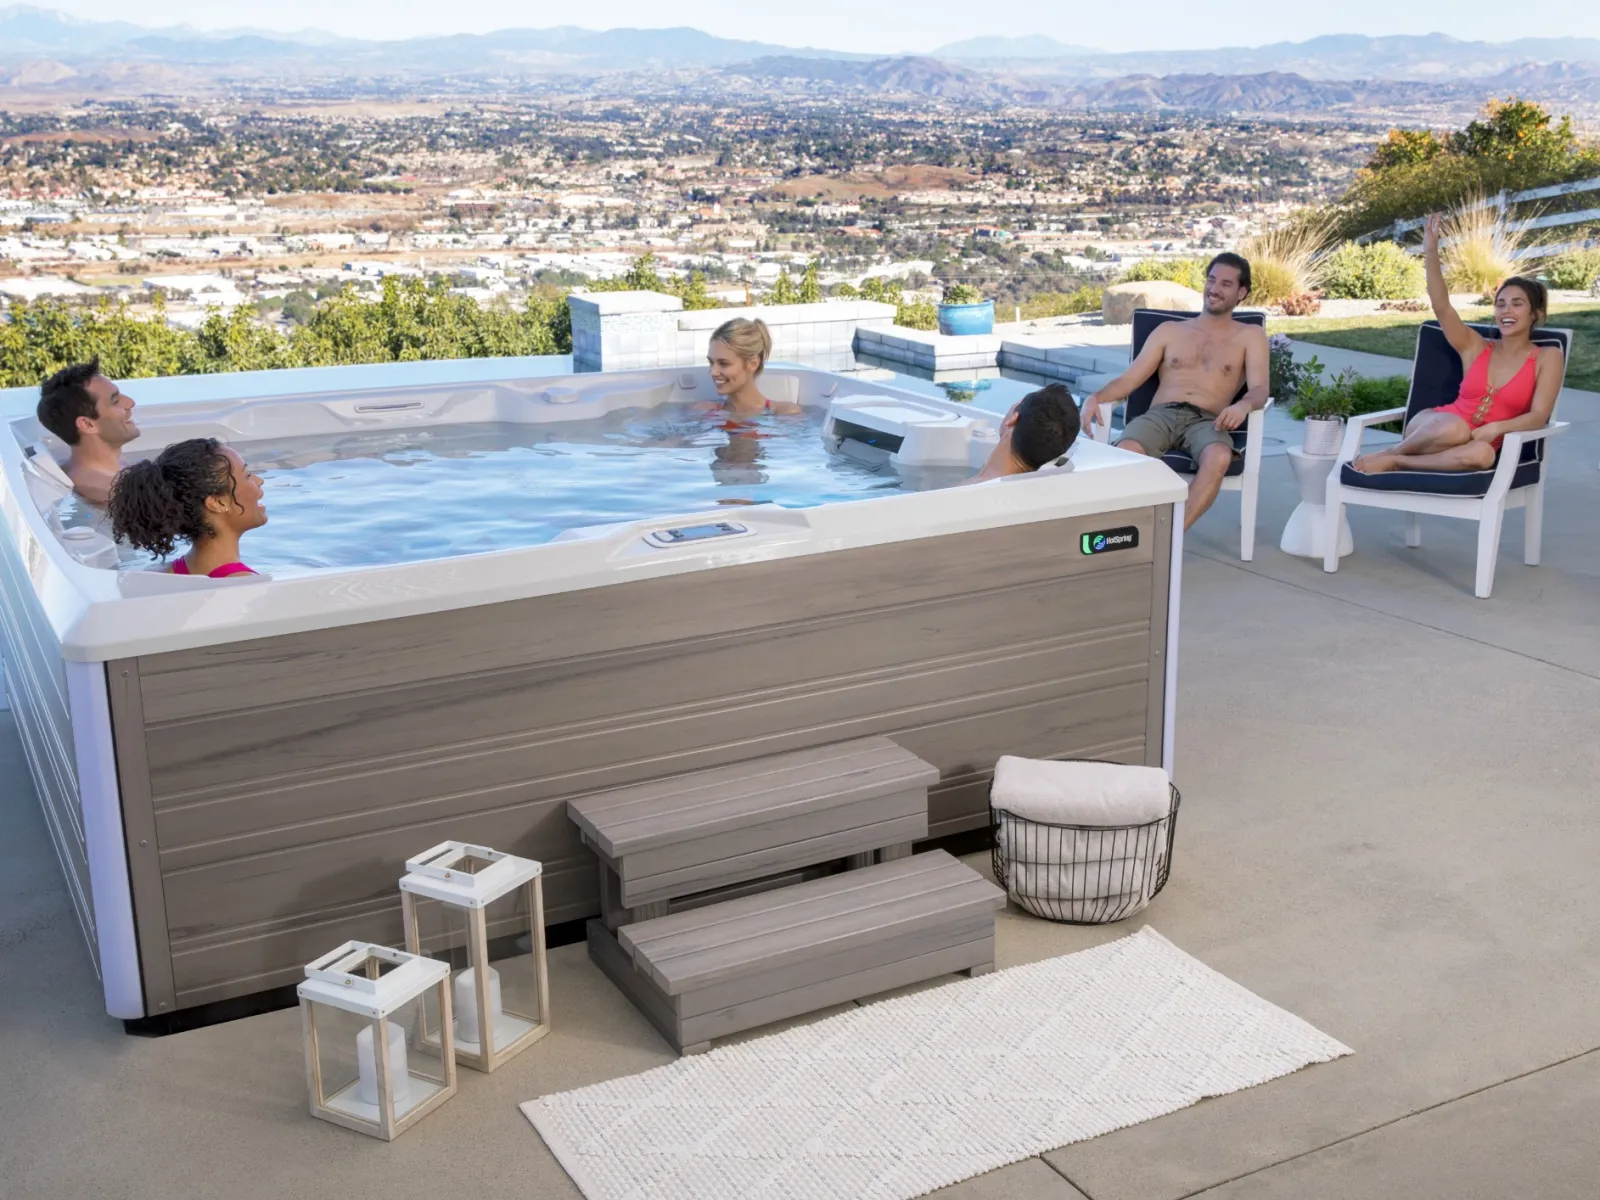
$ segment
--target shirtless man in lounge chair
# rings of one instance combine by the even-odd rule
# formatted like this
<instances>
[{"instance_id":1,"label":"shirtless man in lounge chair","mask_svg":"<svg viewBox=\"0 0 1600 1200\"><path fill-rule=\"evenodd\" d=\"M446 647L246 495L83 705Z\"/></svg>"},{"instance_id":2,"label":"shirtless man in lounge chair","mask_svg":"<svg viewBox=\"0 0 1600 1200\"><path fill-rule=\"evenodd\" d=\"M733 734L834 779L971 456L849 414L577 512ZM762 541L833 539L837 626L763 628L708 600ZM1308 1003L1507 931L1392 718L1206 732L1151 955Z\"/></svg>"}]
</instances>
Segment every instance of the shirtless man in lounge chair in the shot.
<instances>
[{"instance_id":1,"label":"shirtless man in lounge chair","mask_svg":"<svg viewBox=\"0 0 1600 1200\"><path fill-rule=\"evenodd\" d=\"M41 425L69 447L69 458L63 468L77 493L90 503L102 508L106 505L111 483L122 467L121 448L138 437L139 430L131 415L135 402L101 373L97 359L60 369L43 383L36 414Z\"/></svg>"},{"instance_id":2,"label":"shirtless man in lounge chair","mask_svg":"<svg viewBox=\"0 0 1600 1200\"><path fill-rule=\"evenodd\" d=\"M1249 294L1251 279L1249 262L1234 253L1219 254L1208 266L1202 313L1193 318L1163 323L1151 333L1141 353L1118 378L1082 402L1082 428L1089 434L1100 405L1123 400L1159 370L1159 388L1149 410L1127 423L1118 447L1157 458L1178 447L1187 451L1198 468L1189 486L1185 514L1186 530L1212 505L1235 454L1230 432L1243 426L1250 413L1265 406L1269 393L1269 348L1263 328L1234 321L1231 313ZM1243 380L1249 385L1244 398L1234 401Z\"/></svg>"}]
</instances>

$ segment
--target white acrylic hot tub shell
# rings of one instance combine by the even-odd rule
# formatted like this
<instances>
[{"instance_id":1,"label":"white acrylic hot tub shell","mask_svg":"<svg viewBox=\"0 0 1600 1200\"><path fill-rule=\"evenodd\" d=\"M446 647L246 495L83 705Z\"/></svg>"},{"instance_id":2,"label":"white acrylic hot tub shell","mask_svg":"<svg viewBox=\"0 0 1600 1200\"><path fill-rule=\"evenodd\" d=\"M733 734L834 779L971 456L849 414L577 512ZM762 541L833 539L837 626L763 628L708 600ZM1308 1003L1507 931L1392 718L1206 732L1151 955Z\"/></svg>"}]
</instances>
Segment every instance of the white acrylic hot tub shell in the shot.
<instances>
[{"instance_id":1,"label":"white acrylic hot tub shell","mask_svg":"<svg viewBox=\"0 0 1600 1200\"><path fill-rule=\"evenodd\" d=\"M74 559L51 530L24 473L24 446L40 436L31 420L37 389L0 390L0 419L10 423L0 438L0 553L14 557L32 597L0 595L3 604L36 603L56 643L39 651L56 658L70 705L72 747L91 891L92 931L109 1014L132 1018L145 1014L104 666L110 660L490 604L629 581L1019 524L1151 506L1175 505L1163 760L1171 768L1183 481L1161 463L1080 438L1064 468L939 491L893 494L792 511L766 505L739 509L738 520L753 532L733 540L661 549L643 540L652 529L728 518L727 509L662 514L656 519L570 531L549 544L443 560L323 571L290 578L218 581L86 567ZM714 398L705 371L662 370L575 376L542 376L550 361L509 359L405 364L128 381L144 434L135 450L205 434L241 439L458 421L575 420L657 395L676 400ZM856 378L774 365L764 383L769 395L824 406L831 397L872 393L971 416L974 410Z\"/></svg>"},{"instance_id":2,"label":"white acrylic hot tub shell","mask_svg":"<svg viewBox=\"0 0 1600 1200\"><path fill-rule=\"evenodd\" d=\"M321 571L298 577L231 583L84 567L68 554L22 486L23 443L0 436L0 515L68 661L100 661L451 609L732 565L1107 511L1180 502L1186 493L1180 478L1159 462L1080 438L1067 467L960 488L880 496L804 509L752 506L738 514L753 533L734 542L659 549L642 540L651 529L725 518L726 509L678 512L532 547L424 562ZM203 434L239 438L487 420L567 421L638 402L656 390L675 400L713 398L705 371L658 370L544 378L485 378L483 359L460 364L467 378L452 381L439 363L129 381L143 432L135 450ZM864 393L903 397L923 406L944 403L863 380L803 368L773 367L771 391L799 392L803 402L825 404L828 397ZM32 388L0 392L0 415L17 420L37 397ZM427 383L398 385L396 368L430 367ZM218 402L196 385L212 380L224 383L233 396ZM547 402L539 394L553 388L577 388L581 395ZM972 410L948 403L959 416Z\"/></svg>"}]
</instances>

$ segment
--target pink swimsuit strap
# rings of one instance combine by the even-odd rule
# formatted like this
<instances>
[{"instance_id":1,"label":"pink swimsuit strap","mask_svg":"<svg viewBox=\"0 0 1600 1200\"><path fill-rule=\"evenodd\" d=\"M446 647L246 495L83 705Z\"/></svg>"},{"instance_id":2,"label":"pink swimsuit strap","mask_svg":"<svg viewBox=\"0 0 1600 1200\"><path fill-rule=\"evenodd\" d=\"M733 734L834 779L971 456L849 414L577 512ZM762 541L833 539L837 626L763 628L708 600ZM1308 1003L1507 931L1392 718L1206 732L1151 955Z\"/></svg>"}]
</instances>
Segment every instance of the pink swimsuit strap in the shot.
<instances>
[{"instance_id":1,"label":"pink swimsuit strap","mask_svg":"<svg viewBox=\"0 0 1600 1200\"><path fill-rule=\"evenodd\" d=\"M244 574L257 574L254 570L241 562L233 562L219 566L208 573L208 577L218 579ZM180 558L173 563L171 570L174 574L187 576L192 574L184 558Z\"/></svg>"}]
</instances>

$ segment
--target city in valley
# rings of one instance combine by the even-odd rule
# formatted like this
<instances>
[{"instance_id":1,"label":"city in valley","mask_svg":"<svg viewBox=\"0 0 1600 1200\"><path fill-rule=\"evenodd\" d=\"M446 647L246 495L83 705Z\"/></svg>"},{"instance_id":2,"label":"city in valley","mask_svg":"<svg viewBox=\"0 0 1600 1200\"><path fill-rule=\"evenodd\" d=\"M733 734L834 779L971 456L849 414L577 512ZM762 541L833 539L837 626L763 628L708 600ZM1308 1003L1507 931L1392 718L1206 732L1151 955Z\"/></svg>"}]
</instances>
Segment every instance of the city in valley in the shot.
<instances>
[{"instance_id":1,"label":"city in valley","mask_svg":"<svg viewBox=\"0 0 1600 1200\"><path fill-rule=\"evenodd\" d=\"M618 279L647 254L660 279L703 282L705 303L743 304L787 296L787 283L808 274L814 296L838 295L877 277L914 302L965 282L995 301L1000 320L1090 308L1095 288L1151 258L1195 260L1342 201L1393 127L1440 141L1503 98L1531 97L1581 135L1600 108L1600 49L1579 38L1563 45L1574 61L1532 61L1516 46L1433 38L1323 38L1245 50L1104 54L1037 38L976 38L926 55L881 57L730 41L692 30L532 30L381 42L302 35L250 36L76 22L43 9L0 10L0 301L116 302L188 328L241 307L287 331L333 294L372 295L385 277L422 278L489 305L512 304ZM1589 169L1572 154L1544 178L1566 179Z\"/></svg>"},{"instance_id":2,"label":"city in valley","mask_svg":"<svg viewBox=\"0 0 1600 1200\"><path fill-rule=\"evenodd\" d=\"M991 284L1001 304L1071 288L1143 256L1196 254L1228 245L1295 208L1336 194L1368 155L1379 130L1336 123L974 109L940 103L732 102L562 99L538 103L376 101L312 104L97 104L0 116L0 292L12 297L116 295L141 303L163 293L170 320L197 320L207 307L250 303L290 321L314 297L350 282L365 288L387 274L449 276L464 293L486 301L615 277L646 252L671 272L702 271L713 294L741 303L816 260L825 287L887 274L914 290L934 278Z\"/></svg>"}]
</instances>

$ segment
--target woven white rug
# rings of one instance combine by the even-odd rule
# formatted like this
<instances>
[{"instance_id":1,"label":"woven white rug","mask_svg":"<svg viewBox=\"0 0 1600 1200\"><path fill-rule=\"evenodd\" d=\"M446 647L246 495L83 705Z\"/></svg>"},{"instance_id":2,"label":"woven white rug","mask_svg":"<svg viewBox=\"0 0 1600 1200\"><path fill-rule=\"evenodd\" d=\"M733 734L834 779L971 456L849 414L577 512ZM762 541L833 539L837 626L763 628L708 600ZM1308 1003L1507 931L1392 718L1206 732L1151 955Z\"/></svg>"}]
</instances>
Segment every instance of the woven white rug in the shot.
<instances>
[{"instance_id":1,"label":"woven white rug","mask_svg":"<svg viewBox=\"0 0 1600 1200\"><path fill-rule=\"evenodd\" d=\"M816 1023L691 1057L643 1073L529 1101L523 1110L588 1200L906 1200L978 1174L1351 1053L1347 1047L1206 967L1148 928L1108 945L873 1004Z\"/></svg>"}]
</instances>

